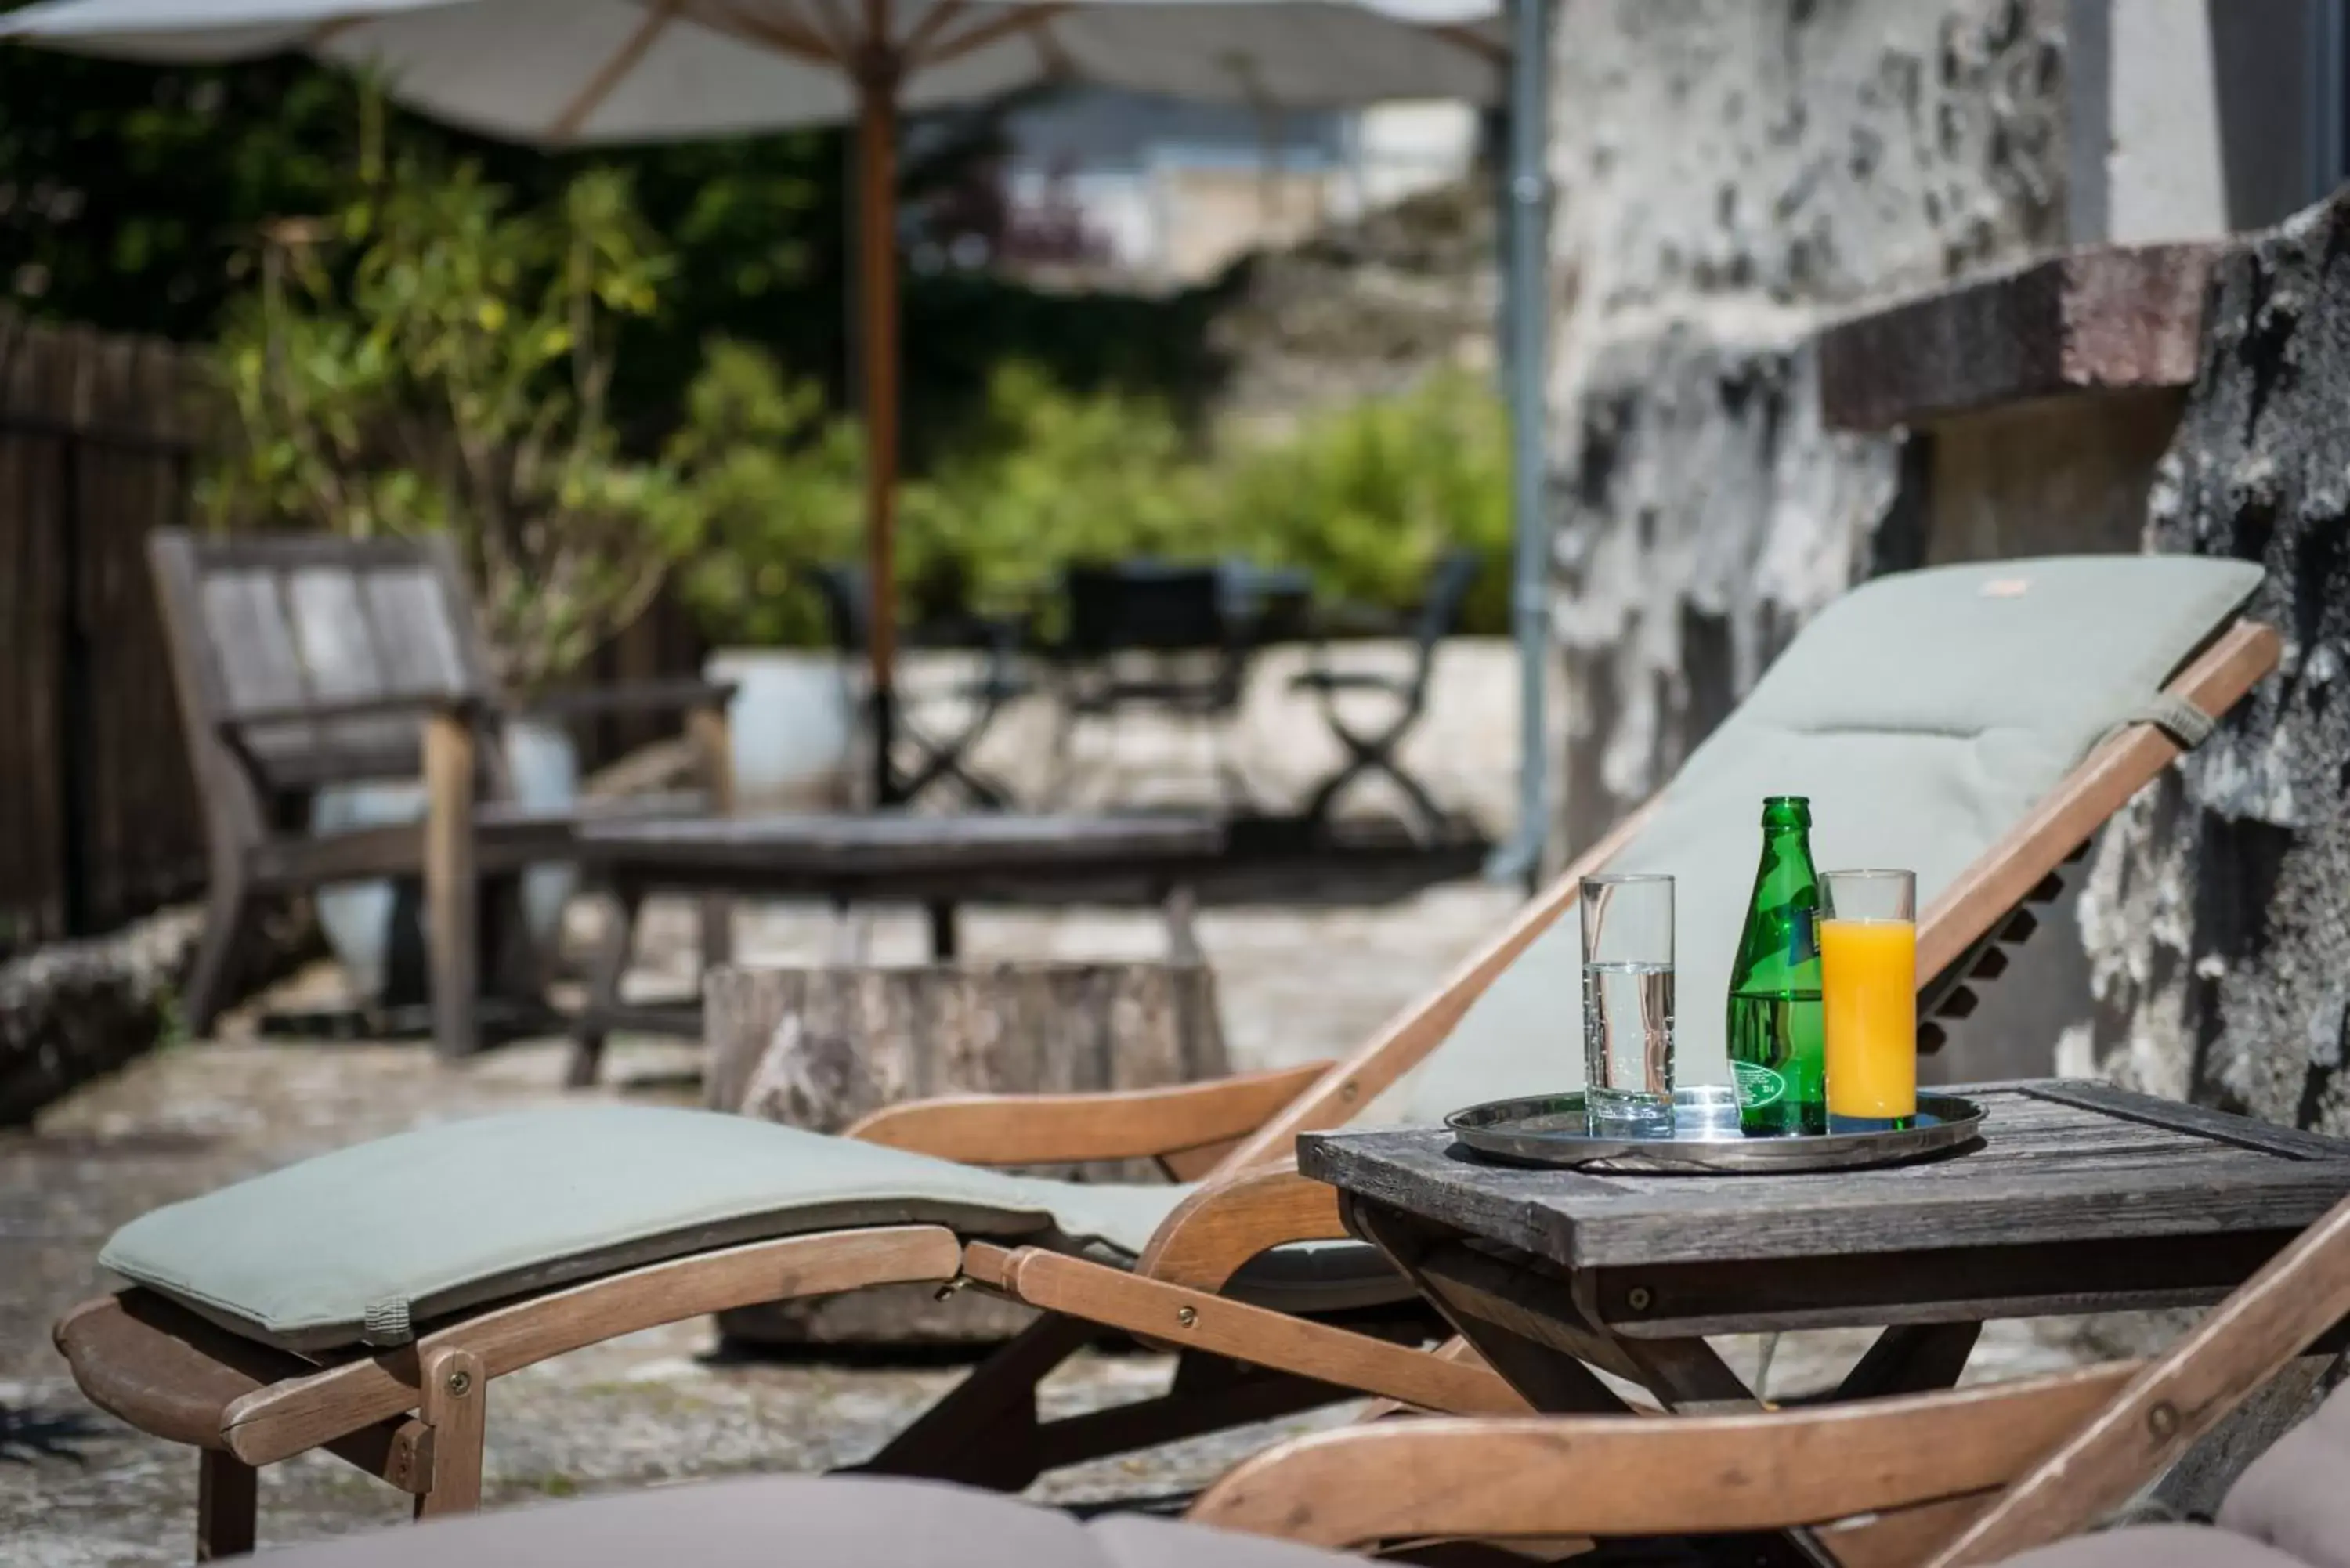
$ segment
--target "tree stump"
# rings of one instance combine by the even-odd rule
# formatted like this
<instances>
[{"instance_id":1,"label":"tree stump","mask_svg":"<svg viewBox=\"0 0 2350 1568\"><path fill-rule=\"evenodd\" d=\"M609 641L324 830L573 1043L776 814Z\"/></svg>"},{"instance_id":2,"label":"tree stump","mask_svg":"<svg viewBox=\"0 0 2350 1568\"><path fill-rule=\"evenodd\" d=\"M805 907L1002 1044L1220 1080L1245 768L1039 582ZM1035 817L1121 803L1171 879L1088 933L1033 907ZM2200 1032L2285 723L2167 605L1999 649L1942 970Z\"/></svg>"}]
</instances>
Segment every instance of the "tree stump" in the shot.
<instances>
[{"instance_id":1,"label":"tree stump","mask_svg":"<svg viewBox=\"0 0 2350 1568\"><path fill-rule=\"evenodd\" d=\"M705 987L708 1101L713 1107L833 1133L876 1108L921 1097L966 1093L1068 1093L1153 1087L1222 1075L1228 1069L1211 970L1203 963L1133 961L868 965L714 970ZM1034 1315L1026 1309L970 1291L940 1301L930 1286L899 1286L722 1314L721 1335L740 1345L972 1344L1010 1337ZM1022 1167L1026 1171L1074 1179L1156 1179L1156 1168L1141 1162L1127 1168Z\"/></svg>"}]
</instances>

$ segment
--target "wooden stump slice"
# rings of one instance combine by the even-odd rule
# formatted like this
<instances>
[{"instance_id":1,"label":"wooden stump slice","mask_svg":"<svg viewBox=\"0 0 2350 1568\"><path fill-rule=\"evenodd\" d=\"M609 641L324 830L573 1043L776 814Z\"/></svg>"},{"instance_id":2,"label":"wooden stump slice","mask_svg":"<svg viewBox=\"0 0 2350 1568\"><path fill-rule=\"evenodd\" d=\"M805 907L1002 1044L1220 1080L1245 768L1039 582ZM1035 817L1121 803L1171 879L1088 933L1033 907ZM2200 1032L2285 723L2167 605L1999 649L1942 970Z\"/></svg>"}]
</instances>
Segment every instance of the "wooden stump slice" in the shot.
<instances>
[{"instance_id":1,"label":"wooden stump slice","mask_svg":"<svg viewBox=\"0 0 2350 1568\"><path fill-rule=\"evenodd\" d=\"M1152 1087L1222 1075L1228 1069L1211 969L1195 961L978 963L716 969L705 985L708 1102L712 1106L817 1131L837 1132L871 1110L944 1094L1080 1092ZM722 1314L721 1335L737 1345L983 1344L1010 1336L1034 1315L1026 1308L967 1291L939 1301L930 1286L899 1286ZM1135 1180L1159 1179L1151 1166L1022 1168L1032 1174Z\"/></svg>"}]
</instances>

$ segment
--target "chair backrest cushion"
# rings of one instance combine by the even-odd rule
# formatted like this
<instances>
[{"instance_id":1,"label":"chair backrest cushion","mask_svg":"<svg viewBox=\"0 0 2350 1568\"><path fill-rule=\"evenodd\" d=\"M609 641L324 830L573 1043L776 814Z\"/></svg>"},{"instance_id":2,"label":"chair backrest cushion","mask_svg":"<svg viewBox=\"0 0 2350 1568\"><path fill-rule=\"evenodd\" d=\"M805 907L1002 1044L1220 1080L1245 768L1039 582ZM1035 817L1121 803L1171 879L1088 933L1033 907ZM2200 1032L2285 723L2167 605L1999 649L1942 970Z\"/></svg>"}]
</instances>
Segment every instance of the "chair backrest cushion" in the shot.
<instances>
[{"instance_id":1,"label":"chair backrest cushion","mask_svg":"<svg viewBox=\"0 0 2350 1568\"><path fill-rule=\"evenodd\" d=\"M2262 577L2251 563L2182 556L2053 557L1919 570L1876 580L1844 596L1806 627L1738 708L1689 758L1638 835L1608 867L1676 877L1676 1040L1679 1084L1728 1083L1725 1020L1730 970L1761 853L1761 801L1772 794L1810 797L1816 867L1909 867L1917 874L1920 910L2006 834L2109 732L2146 714L2178 669L2231 620ZM1570 910L1525 951L1474 1004L1451 1038L1375 1107L1374 1116L1425 1122L1482 1099L1576 1088L1582 1084L1580 919Z\"/></svg>"},{"instance_id":2,"label":"chair backrest cushion","mask_svg":"<svg viewBox=\"0 0 2350 1568\"><path fill-rule=\"evenodd\" d=\"M2350 1386L2337 1388L2314 1413L2279 1440L2246 1469L2229 1492L2219 1513L2219 1523L2229 1532L2279 1549L2314 1568L2350 1568Z\"/></svg>"}]
</instances>

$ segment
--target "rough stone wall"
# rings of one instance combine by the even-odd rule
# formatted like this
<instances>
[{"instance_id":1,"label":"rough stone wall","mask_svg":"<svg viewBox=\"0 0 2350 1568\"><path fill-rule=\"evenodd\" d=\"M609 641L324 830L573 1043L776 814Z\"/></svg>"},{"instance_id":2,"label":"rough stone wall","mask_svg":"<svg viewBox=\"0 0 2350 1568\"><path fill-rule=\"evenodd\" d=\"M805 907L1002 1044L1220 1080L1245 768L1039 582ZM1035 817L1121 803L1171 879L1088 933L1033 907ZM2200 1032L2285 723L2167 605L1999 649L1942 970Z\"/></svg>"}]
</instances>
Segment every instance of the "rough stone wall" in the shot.
<instances>
[{"instance_id":1,"label":"rough stone wall","mask_svg":"<svg viewBox=\"0 0 2350 1568\"><path fill-rule=\"evenodd\" d=\"M2072 1033L2059 1065L2298 1126L2350 1133L2350 1079L2341 1072L2350 1033L2350 194L2254 238L2220 266L2208 312L2201 371L2150 495L2149 547L2259 560L2270 573L2250 612L2284 633L2283 663L2208 744L2125 811L2100 842L2079 909L2097 1004L2094 1022Z\"/></svg>"},{"instance_id":2,"label":"rough stone wall","mask_svg":"<svg viewBox=\"0 0 2350 1568\"><path fill-rule=\"evenodd\" d=\"M115 1071L169 1039L176 1026L177 998L203 931L203 912L195 906L171 907L102 937L48 945L0 963L0 1128L30 1124L43 1108L79 1085ZM241 979L248 992L267 984L324 954L323 937L308 900L300 900L264 921L259 932L245 944Z\"/></svg>"},{"instance_id":3,"label":"rough stone wall","mask_svg":"<svg viewBox=\"0 0 2350 1568\"><path fill-rule=\"evenodd\" d=\"M102 940L55 944L0 964L0 1127L28 1123L40 1108L78 1085L114 1070L158 1044L167 1033L171 995L201 935L202 917L193 908L163 911Z\"/></svg>"},{"instance_id":4,"label":"rough stone wall","mask_svg":"<svg viewBox=\"0 0 2350 1568\"><path fill-rule=\"evenodd\" d=\"M2063 0L1563 0L1555 25L1550 493L1557 535L1555 618L1566 671L1563 848L1580 847L1665 779L1807 617L1859 575L1922 558L1908 526L1906 467L1894 442L1824 431L1805 337L1825 318L1879 295L1923 286L2062 242L2064 153Z\"/></svg>"}]
</instances>

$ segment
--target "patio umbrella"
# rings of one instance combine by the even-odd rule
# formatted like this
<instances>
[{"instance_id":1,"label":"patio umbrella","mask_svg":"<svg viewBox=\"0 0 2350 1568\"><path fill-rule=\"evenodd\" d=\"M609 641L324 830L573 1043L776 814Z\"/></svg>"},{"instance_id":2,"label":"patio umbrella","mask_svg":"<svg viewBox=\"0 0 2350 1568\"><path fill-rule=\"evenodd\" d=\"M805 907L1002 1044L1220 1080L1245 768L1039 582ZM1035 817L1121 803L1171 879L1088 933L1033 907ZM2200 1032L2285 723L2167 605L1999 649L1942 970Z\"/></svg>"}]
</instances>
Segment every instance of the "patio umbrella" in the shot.
<instances>
[{"instance_id":1,"label":"patio umbrella","mask_svg":"<svg viewBox=\"0 0 2350 1568\"><path fill-rule=\"evenodd\" d=\"M0 16L0 37L135 61L220 62L299 49L324 60L380 70L394 98L423 114L493 137L550 147L691 139L855 119L858 173L857 270L868 472L870 665L885 784L893 718L895 504L899 456L898 335L894 212L898 113L990 100L1027 87L1068 81L1261 107L1333 108L1403 99L1495 99L1503 88L1495 0L54 0Z\"/></svg>"}]
</instances>

